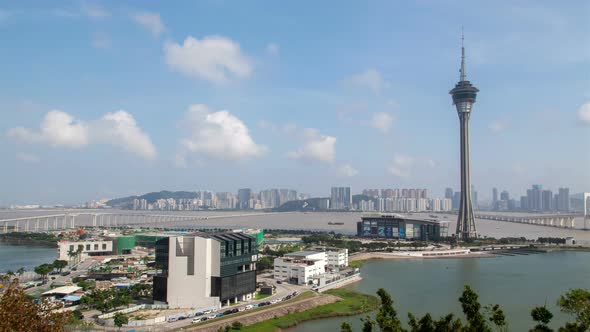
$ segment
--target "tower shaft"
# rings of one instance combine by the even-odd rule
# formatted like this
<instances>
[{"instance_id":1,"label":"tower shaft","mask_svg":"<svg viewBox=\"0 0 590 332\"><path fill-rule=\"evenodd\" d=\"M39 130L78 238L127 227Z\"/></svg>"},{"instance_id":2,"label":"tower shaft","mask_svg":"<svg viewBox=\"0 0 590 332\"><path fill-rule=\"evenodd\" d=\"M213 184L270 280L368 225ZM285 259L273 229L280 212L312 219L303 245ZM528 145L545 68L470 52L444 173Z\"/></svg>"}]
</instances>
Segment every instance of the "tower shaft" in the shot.
<instances>
[{"instance_id":1,"label":"tower shaft","mask_svg":"<svg viewBox=\"0 0 590 332\"><path fill-rule=\"evenodd\" d=\"M456 233L457 237L461 240L466 241L477 237L471 194L470 161L469 128L469 124L470 112L458 112L460 123L460 145L461 189L461 196L457 222Z\"/></svg>"}]
</instances>

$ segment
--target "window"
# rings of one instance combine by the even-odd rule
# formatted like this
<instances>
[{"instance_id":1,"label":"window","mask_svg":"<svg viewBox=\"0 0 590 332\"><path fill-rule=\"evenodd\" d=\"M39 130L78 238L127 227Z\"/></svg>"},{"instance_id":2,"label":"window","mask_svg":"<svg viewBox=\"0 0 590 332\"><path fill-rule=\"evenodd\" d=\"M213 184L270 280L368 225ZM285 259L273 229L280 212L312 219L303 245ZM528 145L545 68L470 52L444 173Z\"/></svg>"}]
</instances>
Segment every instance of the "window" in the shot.
<instances>
[{"instance_id":1,"label":"window","mask_svg":"<svg viewBox=\"0 0 590 332\"><path fill-rule=\"evenodd\" d=\"M86 244L86 251L90 251L90 244Z\"/></svg>"},{"instance_id":2,"label":"window","mask_svg":"<svg viewBox=\"0 0 590 332\"><path fill-rule=\"evenodd\" d=\"M74 250L74 245L70 245L69 248L69 250L73 252Z\"/></svg>"},{"instance_id":3,"label":"window","mask_svg":"<svg viewBox=\"0 0 590 332\"><path fill-rule=\"evenodd\" d=\"M104 243L102 245L102 250L106 250L107 249L107 245L108 244Z\"/></svg>"},{"instance_id":4,"label":"window","mask_svg":"<svg viewBox=\"0 0 590 332\"><path fill-rule=\"evenodd\" d=\"M94 244L94 250L97 251L98 251L98 244Z\"/></svg>"}]
</instances>

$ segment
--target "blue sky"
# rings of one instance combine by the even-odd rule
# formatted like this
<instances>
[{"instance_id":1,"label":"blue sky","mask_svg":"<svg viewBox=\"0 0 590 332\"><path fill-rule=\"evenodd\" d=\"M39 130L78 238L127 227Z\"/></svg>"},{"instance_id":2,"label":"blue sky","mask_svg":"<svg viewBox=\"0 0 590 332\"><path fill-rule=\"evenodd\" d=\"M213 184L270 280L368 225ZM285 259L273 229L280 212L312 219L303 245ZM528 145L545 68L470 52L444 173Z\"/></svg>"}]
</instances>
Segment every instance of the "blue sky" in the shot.
<instances>
[{"instance_id":1,"label":"blue sky","mask_svg":"<svg viewBox=\"0 0 590 332\"><path fill-rule=\"evenodd\" d=\"M0 150L2 154L0 205L27 203L73 203L164 189L234 191L241 187L289 187L316 195L328 195L330 185L350 185L356 193L364 188L426 187L439 196L446 186L458 188L458 119L448 92L458 80L461 25L465 28L468 78L481 90L471 120L473 182L483 198L490 197L492 185L520 196L533 182L552 189L568 185L575 192L590 190L590 27L588 1L422 1L320 2L217 1L147 2L106 1L64 2L3 1L0 7L1 72L0 89Z\"/></svg>"}]
</instances>

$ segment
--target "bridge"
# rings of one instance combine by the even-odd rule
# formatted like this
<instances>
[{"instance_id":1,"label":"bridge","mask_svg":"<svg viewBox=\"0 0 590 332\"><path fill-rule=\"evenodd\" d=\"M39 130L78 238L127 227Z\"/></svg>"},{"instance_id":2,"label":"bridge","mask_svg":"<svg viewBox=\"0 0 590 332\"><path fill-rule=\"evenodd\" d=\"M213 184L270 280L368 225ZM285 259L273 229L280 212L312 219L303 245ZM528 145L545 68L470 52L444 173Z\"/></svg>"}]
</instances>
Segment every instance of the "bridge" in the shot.
<instances>
[{"instance_id":1,"label":"bridge","mask_svg":"<svg viewBox=\"0 0 590 332\"><path fill-rule=\"evenodd\" d=\"M249 213L226 215L211 215L207 216L201 215L156 214L122 213L77 213L69 213L24 217L5 219L0 219L0 232L6 233L11 232L44 232L75 229L85 227L115 228L135 225L155 227L161 227L165 224L168 225L181 222L197 222L212 219L259 216L275 214L277 213Z\"/></svg>"},{"instance_id":2,"label":"bridge","mask_svg":"<svg viewBox=\"0 0 590 332\"><path fill-rule=\"evenodd\" d=\"M575 218L579 215L569 214L543 215L527 216L516 216L493 214L476 214L474 218L499 221L519 223L561 228L575 228Z\"/></svg>"}]
</instances>

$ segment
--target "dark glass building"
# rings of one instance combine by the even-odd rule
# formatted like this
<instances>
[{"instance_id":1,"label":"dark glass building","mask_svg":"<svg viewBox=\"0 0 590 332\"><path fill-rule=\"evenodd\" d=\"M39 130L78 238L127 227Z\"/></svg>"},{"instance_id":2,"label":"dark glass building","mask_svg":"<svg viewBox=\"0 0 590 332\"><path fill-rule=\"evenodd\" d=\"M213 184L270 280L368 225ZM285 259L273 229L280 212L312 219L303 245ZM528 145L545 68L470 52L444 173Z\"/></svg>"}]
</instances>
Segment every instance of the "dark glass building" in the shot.
<instances>
[{"instance_id":1,"label":"dark glass building","mask_svg":"<svg viewBox=\"0 0 590 332\"><path fill-rule=\"evenodd\" d=\"M437 241L444 235L448 229L448 223L444 222L404 218L398 215L378 215L374 216L363 216L361 221L357 222L357 236L364 237L390 239L400 239L426 241Z\"/></svg>"}]
</instances>

